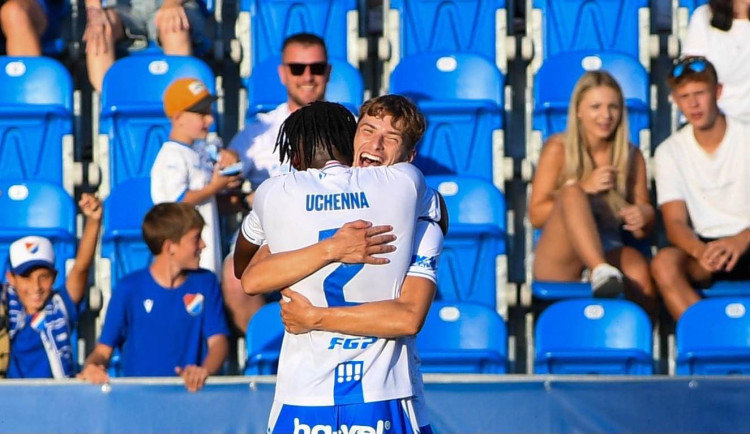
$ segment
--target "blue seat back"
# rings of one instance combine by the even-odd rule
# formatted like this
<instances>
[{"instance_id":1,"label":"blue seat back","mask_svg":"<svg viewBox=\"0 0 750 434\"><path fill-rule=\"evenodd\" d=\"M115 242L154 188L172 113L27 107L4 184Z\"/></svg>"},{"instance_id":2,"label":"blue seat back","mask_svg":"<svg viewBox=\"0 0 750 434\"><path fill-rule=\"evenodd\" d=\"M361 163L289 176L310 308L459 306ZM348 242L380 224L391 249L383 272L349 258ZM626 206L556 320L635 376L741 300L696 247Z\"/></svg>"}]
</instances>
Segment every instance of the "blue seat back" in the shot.
<instances>
[{"instance_id":1,"label":"blue seat back","mask_svg":"<svg viewBox=\"0 0 750 434\"><path fill-rule=\"evenodd\" d=\"M750 281L718 281L706 289L701 289L701 294L705 297L709 298L718 297L750 297Z\"/></svg>"},{"instance_id":2,"label":"blue seat back","mask_svg":"<svg viewBox=\"0 0 750 434\"><path fill-rule=\"evenodd\" d=\"M402 58L425 52L439 52L472 53L481 55L494 63L496 59L496 43L505 43L504 36L495 34L498 24L506 27L504 23L496 23L498 11L506 9L506 0L391 0L390 8L399 12L399 51Z\"/></svg>"},{"instance_id":3,"label":"blue seat back","mask_svg":"<svg viewBox=\"0 0 750 434\"><path fill-rule=\"evenodd\" d=\"M273 56L260 63L254 68L251 76L244 83L248 92L248 109L246 115L248 121L258 113L271 111L288 99L286 87L281 83L278 73L278 67L281 63L280 56ZM363 80L359 71L344 60L334 59L329 59L332 69L330 79L327 85L325 99L328 101L340 103L356 114L363 100L364 88Z\"/></svg>"},{"instance_id":4,"label":"blue seat back","mask_svg":"<svg viewBox=\"0 0 750 434\"><path fill-rule=\"evenodd\" d=\"M255 313L248 324L246 335L247 360L245 371L245 375L267 375L276 374L277 370L280 351L284 334L284 327L281 321L279 303L274 302L265 305Z\"/></svg>"},{"instance_id":5,"label":"blue seat back","mask_svg":"<svg viewBox=\"0 0 750 434\"><path fill-rule=\"evenodd\" d=\"M633 303L625 300L605 300L577 299L557 302L542 312L536 324L535 337L535 355L534 372L540 374L585 374L640 375L653 373L652 358L652 333L650 320L642 309Z\"/></svg>"},{"instance_id":6,"label":"blue seat back","mask_svg":"<svg viewBox=\"0 0 750 434\"><path fill-rule=\"evenodd\" d=\"M8 256L10 244L23 236L34 235L46 237L52 242L55 253L55 266L58 271L55 288L59 288L65 283L66 260L75 257L77 242L75 224L76 209L72 199L60 186L40 181L24 180L0 180L0 247L0 267L3 281L9 265Z\"/></svg>"},{"instance_id":7,"label":"blue seat back","mask_svg":"<svg viewBox=\"0 0 750 434\"><path fill-rule=\"evenodd\" d=\"M8 179L45 181L63 186L63 137L72 134L73 106L73 84L69 72L56 60L44 57L0 57L0 177Z\"/></svg>"},{"instance_id":8,"label":"blue seat back","mask_svg":"<svg viewBox=\"0 0 750 434\"><path fill-rule=\"evenodd\" d=\"M148 267L153 257L143 239L141 227L145 215L153 205L150 192L150 178L135 178L123 182L117 186L106 200L104 207L101 256L110 260L110 277L112 287L116 287L117 282L126 275L136 270Z\"/></svg>"},{"instance_id":9,"label":"blue seat back","mask_svg":"<svg viewBox=\"0 0 750 434\"><path fill-rule=\"evenodd\" d=\"M605 70L613 75L622 89L628 114L628 122L631 143L640 145L640 131L650 127L650 104L649 77L647 72L636 58L617 53L593 52L581 51L548 58L535 76L534 91L533 129L541 131L544 140L551 135L565 130L570 99L577 81L588 70Z\"/></svg>"},{"instance_id":10,"label":"blue seat back","mask_svg":"<svg viewBox=\"0 0 750 434\"><path fill-rule=\"evenodd\" d=\"M485 58L474 54L423 53L402 59L391 75L391 93L405 95L414 100L427 119L427 129L418 146L418 153L414 162L426 175L443 174L474 175L493 181L493 131L503 129L504 101L503 91L504 77L494 64Z\"/></svg>"},{"instance_id":11,"label":"blue seat back","mask_svg":"<svg viewBox=\"0 0 750 434\"><path fill-rule=\"evenodd\" d=\"M507 229L505 199L501 192L492 184L479 178L446 176L427 176L426 180L428 185L441 193L445 200L449 217L449 229L444 241L443 249L438 268L438 298L451 301L467 301L479 303L492 308L496 308L497 292L496 260L498 256L506 254L506 237Z\"/></svg>"},{"instance_id":12,"label":"blue seat back","mask_svg":"<svg viewBox=\"0 0 750 434\"><path fill-rule=\"evenodd\" d=\"M648 8L648 0L596 0L592 1L572 0L533 0L533 7L542 11L542 47L544 61L561 53L584 50L604 52L619 52L639 60L639 8Z\"/></svg>"},{"instance_id":13,"label":"blue seat back","mask_svg":"<svg viewBox=\"0 0 750 434\"><path fill-rule=\"evenodd\" d=\"M109 167L102 167L102 171L108 171L109 185L113 188L127 179L149 177L151 168L162 143L168 138L170 123L163 111L162 96L168 85L177 78L188 77L198 78L206 84L211 93L215 93L213 74L207 65L199 59L188 56L168 56L156 54L129 56L118 61L109 69L105 77L101 96L102 108L99 127L100 133L109 136ZM123 83L131 83L135 76L138 81L138 86L124 86Z\"/></svg>"},{"instance_id":14,"label":"blue seat back","mask_svg":"<svg viewBox=\"0 0 750 434\"><path fill-rule=\"evenodd\" d=\"M357 11L357 0L240 0L240 11L250 12L251 21L251 39L253 66L258 64L269 57L279 55L283 42L287 37L300 32L312 33L321 36L325 41L329 57L347 59L347 14L351 11Z\"/></svg>"},{"instance_id":15,"label":"blue seat back","mask_svg":"<svg viewBox=\"0 0 750 434\"><path fill-rule=\"evenodd\" d=\"M507 335L506 326L502 318L494 310L482 305L468 302L451 302L435 301L428 314L421 332L417 336L417 347L422 361L421 370L426 373L506 373L507 353L506 349Z\"/></svg>"},{"instance_id":16,"label":"blue seat back","mask_svg":"<svg viewBox=\"0 0 750 434\"><path fill-rule=\"evenodd\" d=\"M676 334L677 356L676 373L684 375L718 375L737 374L746 375L750 374L750 297L709 298L698 302L686 310L677 323Z\"/></svg>"}]
</instances>

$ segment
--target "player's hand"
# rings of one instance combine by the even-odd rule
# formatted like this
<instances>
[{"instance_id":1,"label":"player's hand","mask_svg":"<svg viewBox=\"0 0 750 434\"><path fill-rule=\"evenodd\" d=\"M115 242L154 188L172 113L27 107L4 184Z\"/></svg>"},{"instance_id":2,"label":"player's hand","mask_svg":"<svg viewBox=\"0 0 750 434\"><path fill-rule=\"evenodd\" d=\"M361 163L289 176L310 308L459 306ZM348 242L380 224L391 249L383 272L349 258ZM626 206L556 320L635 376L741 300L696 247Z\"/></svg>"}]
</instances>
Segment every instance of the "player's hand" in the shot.
<instances>
[{"instance_id":1,"label":"player's hand","mask_svg":"<svg viewBox=\"0 0 750 434\"><path fill-rule=\"evenodd\" d=\"M388 253L395 251L396 247L388 243L394 242L397 236L387 233L394 229L388 225L373 226L371 222L363 220L357 220L344 224L330 239L327 258L333 262L352 263L361 263L379 265L390 263L390 259L376 257L372 255Z\"/></svg>"},{"instance_id":2,"label":"player's hand","mask_svg":"<svg viewBox=\"0 0 750 434\"><path fill-rule=\"evenodd\" d=\"M637 231L643 229L647 221L646 212L643 205L627 205L618 212L623 221L623 228L631 232Z\"/></svg>"},{"instance_id":3,"label":"player's hand","mask_svg":"<svg viewBox=\"0 0 750 434\"><path fill-rule=\"evenodd\" d=\"M288 288L281 291L281 293L284 298L280 301L281 311L281 318L287 332L294 334L299 334L306 333L314 329L316 307L312 305L308 299L303 295Z\"/></svg>"},{"instance_id":4,"label":"player's hand","mask_svg":"<svg viewBox=\"0 0 750 434\"><path fill-rule=\"evenodd\" d=\"M193 392L199 391L204 385L209 375L208 371L204 367L193 365L188 365L183 368L179 367L175 367L175 373L183 378L186 387L188 391Z\"/></svg>"},{"instance_id":5,"label":"player's hand","mask_svg":"<svg viewBox=\"0 0 750 434\"><path fill-rule=\"evenodd\" d=\"M109 382L109 377L106 369L104 366L97 364L90 363L85 365L82 371L76 375L76 378L96 384L103 384Z\"/></svg>"},{"instance_id":6,"label":"player's hand","mask_svg":"<svg viewBox=\"0 0 750 434\"><path fill-rule=\"evenodd\" d=\"M112 27L106 12L101 6L86 6L86 27L83 35L83 39L86 43L86 52L96 55L106 54L112 39Z\"/></svg>"},{"instance_id":7,"label":"player's hand","mask_svg":"<svg viewBox=\"0 0 750 434\"><path fill-rule=\"evenodd\" d=\"M580 182L581 187L587 194L597 194L611 189L615 186L617 173L617 170L614 166L608 165L606 166L601 166L594 169L588 178Z\"/></svg>"},{"instance_id":8,"label":"player's hand","mask_svg":"<svg viewBox=\"0 0 750 434\"><path fill-rule=\"evenodd\" d=\"M189 29L190 25L183 7L180 3L172 1L165 1L155 15L156 28L167 33L177 33Z\"/></svg>"},{"instance_id":9,"label":"player's hand","mask_svg":"<svg viewBox=\"0 0 750 434\"><path fill-rule=\"evenodd\" d=\"M102 202L98 198L92 194L88 193L83 193L80 200L78 204L82 212L87 219L96 220L101 220L103 212Z\"/></svg>"}]
</instances>

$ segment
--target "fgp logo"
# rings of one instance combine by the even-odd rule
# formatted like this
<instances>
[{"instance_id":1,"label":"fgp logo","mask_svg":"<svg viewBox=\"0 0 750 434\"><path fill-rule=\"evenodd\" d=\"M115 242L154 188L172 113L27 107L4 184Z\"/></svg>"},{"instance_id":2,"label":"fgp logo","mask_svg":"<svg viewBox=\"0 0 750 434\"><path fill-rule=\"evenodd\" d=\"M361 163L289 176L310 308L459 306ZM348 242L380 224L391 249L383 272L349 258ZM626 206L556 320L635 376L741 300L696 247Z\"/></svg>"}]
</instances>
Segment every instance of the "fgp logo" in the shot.
<instances>
[{"instance_id":1,"label":"fgp logo","mask_svg":"<svg viewBox=\"0 0 750 434\"><path fill-rule=\"evenodd\" d=\"M353 425L349 426L345 424L341 425L340 429L336 431L329 425L319 425L311 426L306 424L300 423L299 419L295 417L293 434L384 434L385 430L390 429L390 421L378 420L375 427L363 425Z\"/></svg>"},{"instance_id":2,"label":"fgp logo","mask_svg":"<svg viewBox=\"0 0 750 434\"><path fill-rule=\"evenodd\" d=\"M331 350L339 346L344 350L359 349L366 349L370 345L377 341L377 337L361 337L353 338L333 337L330 342L328 349Z\"/></svg>"}]
</instances>

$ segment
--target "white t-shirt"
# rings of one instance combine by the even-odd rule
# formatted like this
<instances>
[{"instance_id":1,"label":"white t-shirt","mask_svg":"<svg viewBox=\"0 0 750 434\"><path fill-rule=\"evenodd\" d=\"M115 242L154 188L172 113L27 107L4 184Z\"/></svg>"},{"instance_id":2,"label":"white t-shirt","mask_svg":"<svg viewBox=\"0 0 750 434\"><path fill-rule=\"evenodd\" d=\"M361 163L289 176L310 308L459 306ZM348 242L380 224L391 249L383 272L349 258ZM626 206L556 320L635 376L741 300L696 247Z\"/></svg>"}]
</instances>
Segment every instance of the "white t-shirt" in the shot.
<instances>
[{"instance_id":1,"label":"white t-shirt","mask_svg":"<svg viewBox=\"0 0 750 434\"><path fill-rule=\"evenodd\" d=\"M721 143L713 154L707 154L700 146L695 139L692 126L688 124L657 147L655 154L655 173L658 206L673 201L684 201L694 230L698 235L709 238L717 238L735 235L750 226L750 126L727 117L727 130Z\"/></svg>"},{"instance_id":2,"label":"white t-shirt","mask_svg":"<svg viewBox=\"0 0 750 434\"><path fill-rule=\"evenodd\" d=\"M702 5L695 10L691 18L682 50L682 55L692 55L705 56L716 68L719 81L723 86L722 94L719 100L719 106L723 112L742 121L750 123L750 20L744 19L734 19L730 30L726 32L710 26L711 12L709 5Z\"/></svg>"},{"instance_id":3,"label":"white t-shirt","mask_svg":"<svg viewBox=\"0 0 750 434\"><path fill-rule=\"evenodd\" d=\"M331 235L346 222L362 218L376 224L390 224L396 237L396 251L389 254L390 264L378 266L355 264L331 264L291 287L303 294L315 305L329 307L397 298L405 275L411 266L413 243L418 217L439 221L439 205L432 191L424 185L424 179L418 169L407 163L387 167L351 168L334 163L321 170L309 170L269 179L256 192L254 211L262 233L251 236L247 239L265 239L273 253L295 250L315 243ZM413 396L408 339L380 339L317 331L299 335L285 334L281 350L275 400L286 404L312 406L371 402Z\"/></svg>"},{"instance_id":4,"label":"white t-shirt","mask_svg":"<svg viewBox=\"0 0 750 434\"><path fill-rule=\"evenodd\" d=\"M268 113L261 113L231 140L229 148L238 152L244 168L244 178L250 181L254 190L265 180L283 173L291 172L290 164L281 165L278 151L274 151L277 136L282 124L290 114L288 104L284 103Z\"/></svg>"},{"instance_id":5,"label":"white t-shirt","mask_svg":"<svg viewBox=\"0 0 750 434\"><path fill-rule=\"evenodd\" d=\"M213 172L213 164L208 153L201 145L193 147L173 141L167 141L162 146L151 169L151 196L154 204L166 202L181 202L188 190L199 190L209 185ZM216 198L212 197L196 207L205 221L205 225L201 234L206 246L201 254L200 263L201 267L217 273L221 270L221 254L218 212ZM195 145L206 142L200 141Z\"/></svg>"}]
</instances>

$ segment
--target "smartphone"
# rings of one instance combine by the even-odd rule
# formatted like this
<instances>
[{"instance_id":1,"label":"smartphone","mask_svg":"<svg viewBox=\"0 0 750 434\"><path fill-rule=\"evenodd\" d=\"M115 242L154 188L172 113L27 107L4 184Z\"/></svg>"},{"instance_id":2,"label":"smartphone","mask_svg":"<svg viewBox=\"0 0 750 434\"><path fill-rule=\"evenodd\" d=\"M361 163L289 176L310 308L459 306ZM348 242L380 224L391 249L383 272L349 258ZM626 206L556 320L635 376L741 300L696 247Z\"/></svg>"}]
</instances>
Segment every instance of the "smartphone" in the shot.
<instances>
[{"instance_id":1,"label":"smartphone","mask_svg":"<svg viewBox=\"0 0 750 434\"><path fill-rule=\"evenodd\" d=\"M224 168L219 171L219 174L223 176L233 176L242 173L243 167L242 162L238 162Z\"/></svg>"}]
</instances>

